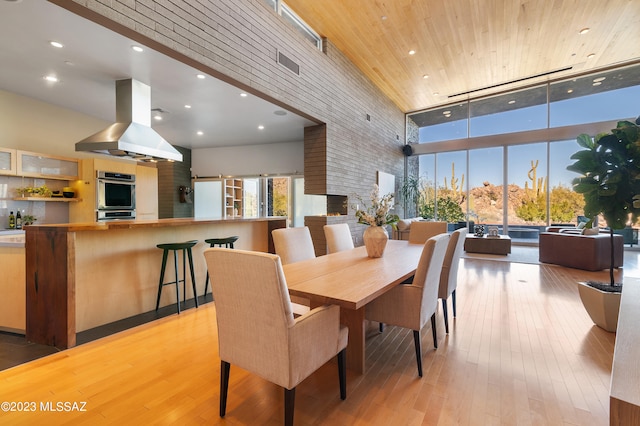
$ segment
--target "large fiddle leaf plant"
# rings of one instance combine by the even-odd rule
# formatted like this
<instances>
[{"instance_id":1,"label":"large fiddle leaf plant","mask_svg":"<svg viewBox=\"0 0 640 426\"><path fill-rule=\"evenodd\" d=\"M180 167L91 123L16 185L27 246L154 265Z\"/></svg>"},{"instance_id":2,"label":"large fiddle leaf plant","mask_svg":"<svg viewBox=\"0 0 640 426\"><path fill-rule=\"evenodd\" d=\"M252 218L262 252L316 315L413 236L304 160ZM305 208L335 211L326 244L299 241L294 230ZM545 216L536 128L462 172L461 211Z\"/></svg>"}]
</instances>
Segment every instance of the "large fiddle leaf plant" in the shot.
<instances>
[{"instance_id":1,"label":"large fiddle leaf plant","mask_svg":"<svg viewBox=\"0 0 640 426\"><path fill-rule=\"evenodd\" d=\"M574 191L583 195L585 203L584 210L585 217L593 218L601 214L604 218L610 230L611 240L611 261L610 276L611 286L615 285L613 274L614 255L613 250L613 229L623 229L631 219L634 224L640 212L640 126L640 116L634 123L627 121L618 122L617 127L609 133L598 134L593 139L587 134L578 135L577 142L583 149L570 156L575 162L566 168L581 175L572 181Z\"/></svg>"}]
</instances>

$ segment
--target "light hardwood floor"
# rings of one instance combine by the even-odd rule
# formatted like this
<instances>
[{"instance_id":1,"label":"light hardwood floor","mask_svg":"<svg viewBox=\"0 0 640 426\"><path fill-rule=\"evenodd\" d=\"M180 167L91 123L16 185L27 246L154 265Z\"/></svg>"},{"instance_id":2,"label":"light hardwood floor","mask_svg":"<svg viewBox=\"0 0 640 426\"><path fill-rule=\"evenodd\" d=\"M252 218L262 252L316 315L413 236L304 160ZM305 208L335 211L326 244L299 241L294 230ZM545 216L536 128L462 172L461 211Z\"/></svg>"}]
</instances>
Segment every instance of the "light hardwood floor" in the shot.
<instances>
[{"instance_id":1,"label":"light hardwood floor","mask_svg":"<svg viewBox=\"0 0 640 426\"><path fill-rule=\"evenodd\" d=\"M348 371L348 398L340 401L336 363L330 362L297 387L295 421L299 425L405 425L412 424L513 425L608 425L609 385L615 335L594 327L579 301L575 280L607 278L607 272L592 273L553 266L464 259L460 269L458 293L458 317L450 322L450 334L445 336L441 308L438 312L439 349L434 350L428 325L422 332L424 378L418 378L411 331L388 326L381 335L373 323L367 329L366 374L361 376ZM283 423L283 390L258 377L232 366L226 419L219 419L219 359L217 355L215 304L209 304L0 372L0 400L18 403L36 402L37 412L0 412L0 424L22 425L45 424L186 424L278 425ZM84 412L54 412L41 410L41 403L86 403Z\"/></svg>"}]
</instances>

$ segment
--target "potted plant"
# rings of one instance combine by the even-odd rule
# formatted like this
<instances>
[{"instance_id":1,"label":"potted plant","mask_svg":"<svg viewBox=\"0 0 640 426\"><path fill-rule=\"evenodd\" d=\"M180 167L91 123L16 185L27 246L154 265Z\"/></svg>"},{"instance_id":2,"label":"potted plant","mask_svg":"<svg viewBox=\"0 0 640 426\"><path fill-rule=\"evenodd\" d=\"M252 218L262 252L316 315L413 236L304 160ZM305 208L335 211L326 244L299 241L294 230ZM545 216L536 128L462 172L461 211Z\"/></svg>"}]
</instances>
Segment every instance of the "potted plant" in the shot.
<instances>
[{"instance_id":1,"label":"potted plant","mask_svg":"<svg viewBox=\"0 0 640 426\"><path fill-rule=\"evenodd\" d=\"M614 276L614 229L624 229L630 217L634 223L640 212L640 126L640 116L634 123L627 121L618 122L616 128L609 133L597 134L594 139L585 134L578 135L577 142L583 149L572 155L570 159L577 160L566 168L581 175L572 181L574 191L583 195L585 203L584 210L585 216L593 218L599 215L603 216L609 228L611 244L611 258L610 279L608 283L589 282L580 284L579 288L581 299L594 323L609 331L615 331L616 327L622 283L616 283Z\"/></svg>"}]
</instances>

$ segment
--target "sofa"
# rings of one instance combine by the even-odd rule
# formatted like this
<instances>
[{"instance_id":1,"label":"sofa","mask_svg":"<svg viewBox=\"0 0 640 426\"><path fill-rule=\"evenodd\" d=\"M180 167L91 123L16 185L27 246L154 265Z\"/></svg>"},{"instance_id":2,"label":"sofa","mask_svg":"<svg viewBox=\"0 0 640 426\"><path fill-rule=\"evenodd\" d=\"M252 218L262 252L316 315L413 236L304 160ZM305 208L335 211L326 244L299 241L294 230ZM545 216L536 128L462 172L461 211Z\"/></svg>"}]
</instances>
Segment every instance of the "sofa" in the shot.
<instances>
[{"instance_id":1,"label":"sofa","mask_svg":"<svg viewBox=\"0 0 640 426\"><path fill-rule=\"evenodd\" d=\"M448 223L429 220L419 217L403 219L398 221L392 235L392 239L401 240L407 240L411 242L417 242L424 243L429 238L439 234L448 232ZM416 222L420 222L419 228L411 236L411 225Z\"/></svg>"},{"instance_id":2,"label":"sofa","mask_svg":"<svg viewBox=\"0 0 640 426\"><path fill-rule=\"evenodd\" d=\"M402 219L398 221L394 230L393 231L393 239L400 240L408 240L409 236L411 223L417 221L424 221L423 217L416 217L410 218Z\"/></svg>"},{"instance_id":3,"label":"sofa","mask_svg":"<svg viewBox=\"0 0 640 426\"><path fill-rule=\"evenodd\" d=\"M543 232L539 234L539 262L555 264L567 267L591 271L597 271L610 268L611 260L611 237L608 232L591 235L584 235L578 232ZM614 268L623 267L623 235L614 235Z\"/></svg>"}]
</instances>

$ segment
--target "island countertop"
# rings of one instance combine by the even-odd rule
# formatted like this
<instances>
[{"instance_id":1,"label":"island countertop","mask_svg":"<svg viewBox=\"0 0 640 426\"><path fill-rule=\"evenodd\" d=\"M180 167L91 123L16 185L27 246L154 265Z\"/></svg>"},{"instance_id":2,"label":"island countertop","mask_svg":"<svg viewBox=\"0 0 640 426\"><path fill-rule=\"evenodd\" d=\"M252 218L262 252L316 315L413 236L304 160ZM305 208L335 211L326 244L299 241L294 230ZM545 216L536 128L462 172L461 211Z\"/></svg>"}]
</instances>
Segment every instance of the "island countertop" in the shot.
<instances>
[{"instance_id":1,"label":"island countertop","mask_svg":"<svg viewBox=\"0 0 640 426\"><path fill-rule=\"evenodd\" d=\"M187 299L202 295L205 287L206 265L202 252L210 246L203 240L231 236L239 236L234 248L255 251L274 252L271 230L287 226L287 217L271 217L249 218L191 218L144 220L116 220L97 223L41 224L26 227L26 334L29 341L64 348L76 345L76 333L147 312L153 312L156 305L163 251L157 248L158 244L198 240L197 244L192 248L197 291L194 296L190 283L186 284ZM166 289L162 294L160 306L176 306L175 290ZM173 279L173 259L170 260L165 282Z\"/></svg>"},{"instance_id":2,"label":"island countertop","mask_svg":"<svg viewBox=\"0 0 640 426\"><path fill-rule=\"evenodd\" d=\"M240 217L218 218L171 218L151 220L117 220L98 222L72 223L64 224L35 224L25 228L26 231L30 228L55 228L69 232L94 231L102 231L126 229L136 229L160 227L183 226L202 224L227 224L232 223L282 221L287 219L286 217L276 216L248 218Z\"/></svg>"}]
</instances>

